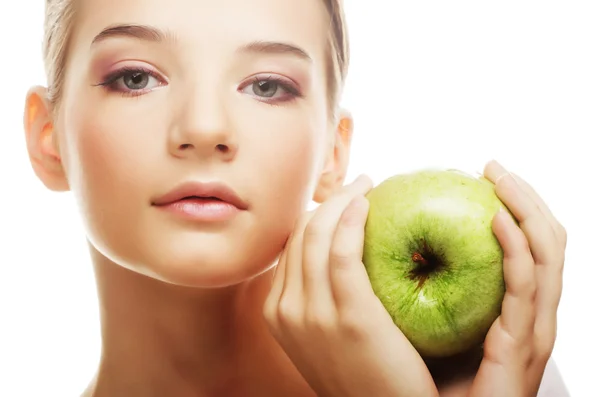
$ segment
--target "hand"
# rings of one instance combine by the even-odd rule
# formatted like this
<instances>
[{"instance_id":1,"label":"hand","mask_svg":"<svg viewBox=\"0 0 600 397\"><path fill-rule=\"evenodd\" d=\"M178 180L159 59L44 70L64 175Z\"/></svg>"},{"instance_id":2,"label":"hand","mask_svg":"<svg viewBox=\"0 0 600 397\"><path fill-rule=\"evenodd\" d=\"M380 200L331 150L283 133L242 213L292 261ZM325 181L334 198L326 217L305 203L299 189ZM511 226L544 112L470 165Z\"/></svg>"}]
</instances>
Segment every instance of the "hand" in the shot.
<instances>
[{"instance_id":1,"label":"hand","mask_svg":"<svg viewBox=\"0 0 600 397\"><path fill-rule=\"evenodd\" d=\"M307 213L298 223L283 252L277 267L273 285L264 307L265 317L273 334L299 371L320 397L416 396L437 396L437 390L424 362L395 324L373 291L362 261L362 250L364 243L364 229L368 211L368 201L364 196L372 187L372 182L364 175L323 204L316 211Z\"/></svg>"},{"instance_id":2,"label":"hand","mask_svg":"<svg viewBox=\"0 0 600 397\"><path fill-rule=\"evenodd\" d=\"M496 193L518 221L518 226L506 212L501 212L494 218L493 229L504 251L504 275L506 287L501 314L489 330L484 343L484 357L469 392L469 397L490 396L536 397L545 368L554 346L557 324L557 311L562 289L562 276L566 245L566 233L564 228L554 217L544 202L528 184L516 175L510 174L496 162L491 162L485 167L484 176L496 184Z\"/></svg>"}]
</instances>

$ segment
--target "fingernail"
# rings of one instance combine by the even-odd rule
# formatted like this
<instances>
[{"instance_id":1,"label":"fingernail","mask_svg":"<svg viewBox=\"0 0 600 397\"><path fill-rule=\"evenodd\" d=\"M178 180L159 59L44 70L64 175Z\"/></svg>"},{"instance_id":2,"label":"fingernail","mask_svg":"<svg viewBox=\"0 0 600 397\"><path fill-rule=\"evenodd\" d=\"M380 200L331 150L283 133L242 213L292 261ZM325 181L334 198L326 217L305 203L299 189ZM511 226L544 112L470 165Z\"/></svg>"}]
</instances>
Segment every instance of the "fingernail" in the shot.
<instances>
[{"instance_id":1,"label":"fingernail","mask_svg":"<svg viewBox=\"0 0 600 397\"><path fill-rule=\"evenodd\" d=\"M513 173L507 172L503 174L497 179L496 185L497 184L503 179L506 179L506 183L510 184L508 185L518 186L516 187L520 186L519 184L512 174Z\"/></svg>"},{"instance_id":2,"label":"fingernail","mask_svg":"<svg viewBox=\"0 0 600 397\"><path fill-rule=\"evenodd\" d=\"M510 215L510 214L506 207L502 206L501 205L498 211L499 213L503 213L509 215Z\"/></svg>"},{"instance_id":3,"label":"fingernail","mask_svg":"<svg viewBox=\"0 0 600 397\"><path fill-rule=\"evenodd\" d=\"M503 221L507 221L509 217L508 213L507 212L504 208L501 207L497 214L497 216L503 220Z\"/></svg>"},{"instance_id":4,"label":"fingernail","mask_svg":"<svg viewBox=\"0 0 600 397\"><path fill-rule=\"evenodd\" d=\"M506 172L505 172L499 176L496 180L496 184L498 184L504 179L510 176L510 173Z\"/></svg>"},{"instance_id":5,"label":"fingernail","mask_svg":"<svg viewBox=\"0 0 600 397\"><path fill-rule=\"evenodd\" d=\"M498 217L503 218L503 220L509 222L513 224L517 224L516 220L514 219L512 214L509 213L506 208L503 207L502 206L498 212Z\"/></svg>"}]
</instances>

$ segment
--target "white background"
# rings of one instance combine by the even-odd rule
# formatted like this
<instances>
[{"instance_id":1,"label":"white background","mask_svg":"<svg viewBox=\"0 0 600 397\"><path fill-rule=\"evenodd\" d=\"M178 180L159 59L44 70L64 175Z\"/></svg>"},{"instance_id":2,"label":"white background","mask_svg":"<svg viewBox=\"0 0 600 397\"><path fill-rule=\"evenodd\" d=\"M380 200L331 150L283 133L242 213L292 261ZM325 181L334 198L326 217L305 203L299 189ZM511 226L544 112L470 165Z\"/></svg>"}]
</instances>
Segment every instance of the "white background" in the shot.
<instances>
[{"instance_id":1,"label":"white background","mask_svg":"<svg viewBox=\"0 0 600 397\"><path fill-rule=\"evenodd\" d=\"M559 314L559 333L554 355L573 396L598 396L599 314L600 244L599 188L600 76L600 13L598 1L504 1L500 2L347 0L347 15L351 31L351 70L344 102L355 113L356 131L350 177L366 171L377 182L392 174L430 166L455 167L471 172L480 171L487 160L496 158L535 186L570 232L563 293ZM41 54L43 1L14 1L0 13L0 261L0 395L8 397L27 396L77 396L94 373L100 349L95 287L82 230L70 195L47 192L32 172L26 156L22 123L23 100L30 84L45 84Z\"/></svg>"}]
</instances>

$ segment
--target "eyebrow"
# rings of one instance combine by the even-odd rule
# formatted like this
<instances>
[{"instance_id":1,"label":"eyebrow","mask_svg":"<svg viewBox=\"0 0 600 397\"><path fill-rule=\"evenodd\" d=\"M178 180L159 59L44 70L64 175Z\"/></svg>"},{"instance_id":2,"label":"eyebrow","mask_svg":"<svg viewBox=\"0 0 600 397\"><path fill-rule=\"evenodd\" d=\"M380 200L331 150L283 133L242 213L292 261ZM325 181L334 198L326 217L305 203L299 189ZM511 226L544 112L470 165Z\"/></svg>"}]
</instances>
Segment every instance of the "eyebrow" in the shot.
<instances>
[{"instance_id":1,"label":"eyebrow","mask_svg":"<svg viewBox=\"0 0 600 397\"><path fill-rule=\"evenodd\" d=\"M150 26L144 25L124 24L108 26L93 38L91 45L92 47L110 38L131 38L158 43L168 41L176 41L176 35L170 31L166 31ZM312 59L306 51L295 45L281 42L257 40L243 45L236 50L236 53L245 54L291 54L302 60L312 62Z\"/></svg>"},{"instance_id":2,"label":"eyebrow","mask_svg":"<svg viewBox=\"0 0 600 397\"><path fill-rule=\"evenodd\" d=\"M303 60L312 62L312 59L306 51L297 46L287 43L268 41L254 41L240 47L237 51L238 53L261 54L291 54Z\"/></svg>"}]
</instances>

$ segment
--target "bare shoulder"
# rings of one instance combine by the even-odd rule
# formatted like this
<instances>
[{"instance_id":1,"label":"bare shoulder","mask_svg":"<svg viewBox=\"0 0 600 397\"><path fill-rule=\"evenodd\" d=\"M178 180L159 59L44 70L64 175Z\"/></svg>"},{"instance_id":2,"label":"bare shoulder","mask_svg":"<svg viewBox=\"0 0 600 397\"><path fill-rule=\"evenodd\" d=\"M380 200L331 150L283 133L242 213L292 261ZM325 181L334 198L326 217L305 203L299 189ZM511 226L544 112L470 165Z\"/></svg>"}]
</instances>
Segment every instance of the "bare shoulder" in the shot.
<instances>
[{"instance_id":1,"label":"bare shoulder","mask_svg":"<svg viewBox=\"0 0 600 397\"><path fill-rule=\"evenodd\" d=\"M550 358L547 364L545 371L538 393L538 397L570 397L567 387L560 373L559 367L553 358Z\"/></svg>"}]
</instances>

